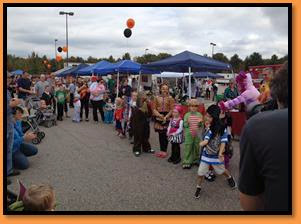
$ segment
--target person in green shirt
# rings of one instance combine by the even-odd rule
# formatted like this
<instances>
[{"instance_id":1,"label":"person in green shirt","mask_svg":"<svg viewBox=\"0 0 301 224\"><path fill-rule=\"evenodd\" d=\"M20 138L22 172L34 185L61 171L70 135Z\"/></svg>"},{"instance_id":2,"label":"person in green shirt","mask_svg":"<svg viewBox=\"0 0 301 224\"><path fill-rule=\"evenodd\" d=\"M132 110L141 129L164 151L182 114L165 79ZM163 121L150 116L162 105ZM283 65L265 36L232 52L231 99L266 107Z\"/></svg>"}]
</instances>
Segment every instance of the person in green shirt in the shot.
<instances>
[{"instance_id":1,"label":"person in green shirt","mask_svg":"<svg viewBox=\"0 0 301 224\"><path fill-rule=\"evenodd\" d=\"M64 88L62 84L59 84L59 89L55 92L55 96L57 100L57 120L61 121L63 120L64 110L64 106L66 98L66 91L65 93Z\"/></svg>"},{"instance_id":2,"label":"person in green shirt","mask_svg":"<svg viewBox=\"0 0 301 224\"><path fill-rule=\"evenodd\" d=\"M238 92L235 86L234 85L234 81L232 80L230 80L229 85L225 90L224 93L224 99L227 100L231 100L237 97L238 96Z\"/></svg>"}]
</instances>

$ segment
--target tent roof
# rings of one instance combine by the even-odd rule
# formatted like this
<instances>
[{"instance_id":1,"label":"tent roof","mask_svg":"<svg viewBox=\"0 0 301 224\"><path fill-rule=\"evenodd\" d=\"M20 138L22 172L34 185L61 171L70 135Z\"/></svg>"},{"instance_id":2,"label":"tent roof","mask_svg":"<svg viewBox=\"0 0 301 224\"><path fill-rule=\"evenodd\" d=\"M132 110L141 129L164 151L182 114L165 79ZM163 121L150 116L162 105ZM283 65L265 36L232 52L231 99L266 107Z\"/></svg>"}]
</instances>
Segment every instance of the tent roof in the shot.
<instances>
[{"instance_id":1,"label":"tent roof","mask_svg":"<svg viewBox=\"0 0 301 224\"><path fill-rule=\"evenodd\" d=\"M81 64L77 65L79 66L75 66L67 70L63 71L57 75L59 76L57 77L64 77L68 75L76 75L79 70L83 68L88 67L89 65L83 63Z\"/></svg>"},{"instance_id":2,"label":"tent roof","mask_svg":"<svg viewBox=\"0 0 301 224\"><path fill-rule=\"evenodd\" d=\"M185 51L178 54L159 61L144 65L142 67L146 69L154 69L162 71L179 72L188 72L188 68L191 67L191 71L193 72L204 71L214 71L227 70L231 69L231 65L213 59L208 57L203 56L193 53L189 51Z\"/></svg>"},{"instance_id":3,"label":"tent roof","mask_svg":"<svg viewBox=\"0 0 301 224\"><path fill-rule=\"evenodd\" d=\"M73 67L70 66L63 68L54 72L54 73L56 76L61 73L72 68Z\"/></svg>"},{"instance_id":4,"label":"tent roof","mask_svg":"<svg viewBox=\"0 0 301 224\"><path fill-rule=\"evenodd\" d=\"M194 73L192 76L192 77L199 78L224 78L224 76L216 74L209 72L196 72L198 73Z\"/></svg>"},{"instance_id":5,"label":"tent roof","mask_svg":"<svg viewBox=\"0 0 301 224\"><path fill-rule=\"evenodd\" d=\"M139 73L139 72L141 68L141 64L134 62L130 60L124 60L111 64L105 67L95 69L95 72L98 73L102 74L115 73L119 71L121 73Z\"/></svg>"},{"instance_id":6,"label":"tent roof","mask_svg":"<svg viewBox=\"0 0 301 224\"><path fill-rule=\"evenodd\" d=\"M111 65L111 63L107 61L103 60L95 64L81 69L76 72L80 75L89 75L95 73L97 73L96 70L102 68L107 67L105 66Z\"/></svg>"}]
</instances>

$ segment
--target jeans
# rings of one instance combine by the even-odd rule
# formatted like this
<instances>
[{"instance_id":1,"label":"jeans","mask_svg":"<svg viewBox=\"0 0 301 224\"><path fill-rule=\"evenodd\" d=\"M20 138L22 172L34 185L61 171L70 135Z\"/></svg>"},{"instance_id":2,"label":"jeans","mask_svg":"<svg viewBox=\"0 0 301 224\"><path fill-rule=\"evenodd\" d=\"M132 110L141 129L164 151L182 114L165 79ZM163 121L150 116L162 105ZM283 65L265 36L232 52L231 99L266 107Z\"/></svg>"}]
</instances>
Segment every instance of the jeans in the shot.
<instances>
[{"instance_id":1,"label":"jeans","mask_svg":"<svg viewBox=\"0 0 301 224\"><path fill-rule=\"evenodd\" d=\"M81 120L83 115L83 110L85 110L85 115L87 120L89 116L89 99L82 99L79 101L81 101L80 116Z\"/></svg>"},{"instance_id":2,"label":"jeans","mask_svg":"<svg viewBox=\"0 0 301 224\"><path fill-rule=\"evenodd\" d=\"M99 111L101 115L102 121L104 121L104 112L103 110L104 102L103 100L95 101L91 100L91 102L93 109L93 117L94 121L98 121L97 109L98 111L99 109Z\"/></svg>"},{"instance_id":3,"label":"jeans","mask_svg":"<svg viewBox=\"0 0 301 224\"><path fill-rule=\"evenodd\" d=\"M72 108L74 107L73 101L74 99L74 93L70 93L70 98L69 107Z\"/></svg>"},{"instance_id":4,"label":"jeans","mask_svg":"<svg viewBox=\"0 0 301 224\"><path fill-rule=\"evenodd\" d=\"M27 169L29 166L29 162L27 158L28 157L32 156L37 154L38 150L37 147L31 144L26 143L22 143L20 147L20 149L13 153L13 164L15 168L22 170Z\"/></svg>"},{"instance_id":5,"label":"jeans","mask_svg":"<svg viewBox=\"0 0 301 224\"><path fill-rule=\"evenodd\" d=\"M105 121L104 122L108 124L114 123L113 122L113 111L112 110L110 111L105 111L104 113Z\"/></svg>"},{"instance_id":6,"label":"jeans","mask_svg":"<svg viewBox=\"0 0 301 224\"><path fill-rule=\"evenodd\" d=\"M13 170L13 161L12 157L13 141L13 134L14 132L13 125L11 129L10 127L8 131L7 129L7 175L11 174Z\"/></svg>"},{"instance_id":7,"label":"jeans","mask_svg":"<svg viewBox=\"0 0 301 224\"><path fill-rule=\"evenodd\" d=\"M64 104L62 103L57 103L57 119L59 120L63 118L64 110Z\"/></svg>"}]
</instances>

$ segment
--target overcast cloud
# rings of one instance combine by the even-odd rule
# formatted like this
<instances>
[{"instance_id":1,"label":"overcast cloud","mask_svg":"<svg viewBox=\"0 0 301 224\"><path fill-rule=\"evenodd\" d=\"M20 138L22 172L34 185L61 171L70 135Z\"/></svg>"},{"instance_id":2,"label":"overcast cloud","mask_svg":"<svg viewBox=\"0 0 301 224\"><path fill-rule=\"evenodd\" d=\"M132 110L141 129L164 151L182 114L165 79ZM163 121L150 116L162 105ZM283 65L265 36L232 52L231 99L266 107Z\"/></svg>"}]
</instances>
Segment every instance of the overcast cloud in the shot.
<instances>
[{"instance_id":1,"label":"overcast cloud","mask_svg":"<svg viewBox=\"0 0 301 224\"><path fill-rule=\"evenodd\" d=\"M186 8L148 7L124 8L119 7L109 8L100 7L96 8L68 8L49 7L45 8L27 7L12 7L8 9L7 20L7 47L8 53L20 56L26 56L34 51L41 55L45 55L54 58L54 38L58 39L58 45L62 47L65 43L65 16L60 16L59 11L73 11L75 16L69 17L69 56L79 56L85 58L91 56L99 58L113 56L117 58L128 52L133 56L142 56L146 48L149 49L148 53L156 54L162 52L173 54L188 50L201 54L211 55L210 41L216 43L215 53L221 52L230 57L236 53L243 59L248 55L256 51L267 57L276 54L281 57L288 53L288 8L262 8L258 7L244 8L219 8L215 7L211 8L204 7ZM123 31L126 27L127 18L133 18L136 24L132 31L132 35L128 40L123 35Z\"/></svg>"}]
</instances>

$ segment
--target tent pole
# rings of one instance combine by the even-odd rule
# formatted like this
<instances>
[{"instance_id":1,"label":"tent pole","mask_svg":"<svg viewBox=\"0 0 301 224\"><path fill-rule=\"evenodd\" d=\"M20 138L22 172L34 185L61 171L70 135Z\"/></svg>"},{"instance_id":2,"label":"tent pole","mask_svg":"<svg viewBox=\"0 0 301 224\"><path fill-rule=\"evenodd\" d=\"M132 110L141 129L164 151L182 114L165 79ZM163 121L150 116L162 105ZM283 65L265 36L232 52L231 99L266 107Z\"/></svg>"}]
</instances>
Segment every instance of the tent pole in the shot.
<instances>
[{"instance_id":1,"label":"tent pole","mask_svg":"<svg viewBox=\"0 0 301 224\"><path fill-rule=\"evenodd\" d=\"M189 99L191 99L191 67L189 67Z\"/></svg>"},{"instance_id":2,"label":"tent pole","mask_svg":"<svg viewBox=\"0 0 301 224\"><path fill-rule=\"evenodd\" d=\"M117 78L117 89L116 93L117 91L117 96L115 97L118 97L119 91L119 71L118 69Z\"/></svg>"}]
</instances>

